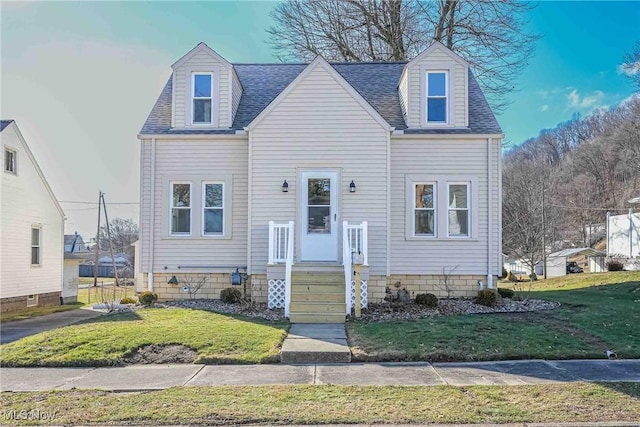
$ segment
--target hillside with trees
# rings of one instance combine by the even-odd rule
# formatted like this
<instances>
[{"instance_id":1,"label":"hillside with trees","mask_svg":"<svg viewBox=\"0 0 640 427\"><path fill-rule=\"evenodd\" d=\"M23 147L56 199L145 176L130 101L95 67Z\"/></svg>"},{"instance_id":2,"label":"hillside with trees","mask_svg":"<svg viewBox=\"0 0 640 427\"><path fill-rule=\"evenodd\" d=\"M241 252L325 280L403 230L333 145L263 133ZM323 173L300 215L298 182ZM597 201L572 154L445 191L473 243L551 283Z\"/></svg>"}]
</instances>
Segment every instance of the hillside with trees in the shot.
<instances>
[{"instance_id":1,"label":"hillside with trees","mask_svg":"<svg viewBox=\"0 0 640 427\"><path fill-rule=\"evenodd\" d=\"M507 151L503 158L503 233L504 251L510 255L527 259L533 264L542 259L543 238L548 249L573 246L592 246L595 242L598 233L590 234L589 224L605 224L607 210L614 214L624 213L630 206L627 201L633 197L640 196L640 95L637 95L610 109L600 109L587 116L574 116L571 120L558 124L555 128L544 130L537 136Z\"/></svg>"}]
</instances>

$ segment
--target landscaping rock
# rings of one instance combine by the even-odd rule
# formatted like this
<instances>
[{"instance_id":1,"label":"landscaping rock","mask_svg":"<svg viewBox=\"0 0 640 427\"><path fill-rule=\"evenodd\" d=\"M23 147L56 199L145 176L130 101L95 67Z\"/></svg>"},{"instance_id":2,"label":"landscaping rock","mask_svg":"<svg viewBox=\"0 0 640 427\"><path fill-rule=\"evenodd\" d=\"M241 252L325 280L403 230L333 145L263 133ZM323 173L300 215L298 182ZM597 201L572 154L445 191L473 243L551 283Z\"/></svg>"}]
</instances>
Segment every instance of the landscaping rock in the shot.
<instances>
[{"instance_id":1,"label":"landscaping rock","mask_svg":"<svg viewBox=\"0 0 640 427\"><path fill-rule=\"evenodd\" d=\"M254 303L250 304L246 303L226 303L219 300L205 299L196 299L192 300L177 300L164 302L163 305L169 307L174 307L196 309L204 310L228 314L238 314L250 317L259 318L272 321L281 321L285 319L283 309L269 309L266 303Z\"/></svg>"}]
</instances>

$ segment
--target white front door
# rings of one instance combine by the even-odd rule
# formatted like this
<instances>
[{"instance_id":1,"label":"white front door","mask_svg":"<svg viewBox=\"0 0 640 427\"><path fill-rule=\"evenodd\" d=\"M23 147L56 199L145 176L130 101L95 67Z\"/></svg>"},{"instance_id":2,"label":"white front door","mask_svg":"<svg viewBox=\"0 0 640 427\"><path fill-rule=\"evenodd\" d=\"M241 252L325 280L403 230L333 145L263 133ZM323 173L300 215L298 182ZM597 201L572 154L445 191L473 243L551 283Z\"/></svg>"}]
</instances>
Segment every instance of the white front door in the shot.
<instances>
[{"instance_id":1,"label":"white front door","mask_svg":"<svg viewBox=\"0 0 640 427\"><path fill-rule=\"evenodd\" d=\"M301 174L301 184L302 196L300 202L301 217L300 238L301 261L338 261L338 229L337 206L338 176L337 172L321 171L306 171Z\"/></svg>"}]
</instances>

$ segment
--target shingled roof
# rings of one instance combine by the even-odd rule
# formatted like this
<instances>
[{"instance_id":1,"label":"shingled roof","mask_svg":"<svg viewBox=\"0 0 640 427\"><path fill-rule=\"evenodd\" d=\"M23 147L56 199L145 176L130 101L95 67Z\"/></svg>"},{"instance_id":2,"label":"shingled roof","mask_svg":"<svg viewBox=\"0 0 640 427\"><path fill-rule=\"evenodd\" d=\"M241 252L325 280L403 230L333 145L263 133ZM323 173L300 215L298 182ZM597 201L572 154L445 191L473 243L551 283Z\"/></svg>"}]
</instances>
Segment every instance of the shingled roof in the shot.
<instances>
[{"instance_id":1,"label":"shingled roof","mask_svg":"<svg viewBox=\"0 0 640 427\"><path fill-rule=\"evenodd\" d=\"M374 63L331 63L334 68L391 126L406 133L417 134L500 134L502 131L471 70L469 70L469 128L439 129L407 128L402 114L398 92L398 84L406 62L376 62ZM171 129L172 78L167 82L139 134L232 134L248 125L261 112L305 69L308 64L233 64L234 68L243 88L242 96L231 129Z\"/></svg>"},{"instance_id":2,"label":"shingled roof","mask_svg":"<svg viewBox=\"0 0 640 427\"><path fill-rule=\"evenodd\" d=\"M0 120L0 132L4 130L7 126L13 122L13 120Z\"/></svg>"}]
</instances>

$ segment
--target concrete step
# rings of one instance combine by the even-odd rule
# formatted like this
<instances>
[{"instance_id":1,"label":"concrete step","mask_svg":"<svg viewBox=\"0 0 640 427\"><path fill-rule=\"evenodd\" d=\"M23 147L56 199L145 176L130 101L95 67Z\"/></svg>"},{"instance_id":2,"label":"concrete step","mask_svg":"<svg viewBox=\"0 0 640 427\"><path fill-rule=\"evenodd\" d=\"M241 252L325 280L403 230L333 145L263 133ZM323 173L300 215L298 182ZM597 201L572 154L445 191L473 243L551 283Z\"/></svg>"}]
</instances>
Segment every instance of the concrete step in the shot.
<instances>
[{"instance_id":1,"label":"concrete step","mask_svg":"<svg viewBox=\"0 0 640 427\"><path fill-rule=\"evenodd\" d=\"M345 294L344 284L339 285L327 284L301 284L297 283L292 280L292 284L291 289L292 294L306 294L341 293Z\"/></svg>"},{"instance_id":2,"label":"concrete step","mask_svg":"<svg viewBox=\"0 0 640 427\"><path fill-rule=\"evenodd\" d=\"M344 324L303 324L295 323L292 324L288 335L283 344L281 354L281 361L284 363L318 363L345 362L347 363L351 361L351 354L346 341L346 334Z\"/></svg>"},{"instance_id":3,"label":"concrete step","mask_svg":"<svg viewBox=\"0 0 640 427\"><path fill-rule=\"evenodd\" d=\"M311 313L323 314L326 313L339 313L344 314L346 311L346 304L344 303L311 302L292 302L290 306L290 310L291 314L306 313L310 314Z\"/></svg>"},{"instance_id":4,"label":"concrete step","mask_svg":"<svg viewBox=\"0 0 640 427\"><path fill-rule=\"evenodd\" d=\"M323 293L291 293L291 302L315 302L338 303L345 303L345 292L343 291L341 292L331 293L327 292Z\"/></svg>"},{"instance_id":5,"label":"concrete step","mask_svg":"<svg viewBox=\"0 0 640 427\"><path fill-rule=\"evenodd\" d=\"M306 324L311 323L344 323L346 315L345 313L326 313L322 314L318 313L307 313L301 312L297 313L291 312L290 315L290 323L302 323Z\"/></svg>"}]
</instances>

